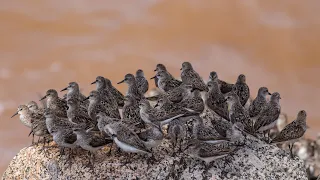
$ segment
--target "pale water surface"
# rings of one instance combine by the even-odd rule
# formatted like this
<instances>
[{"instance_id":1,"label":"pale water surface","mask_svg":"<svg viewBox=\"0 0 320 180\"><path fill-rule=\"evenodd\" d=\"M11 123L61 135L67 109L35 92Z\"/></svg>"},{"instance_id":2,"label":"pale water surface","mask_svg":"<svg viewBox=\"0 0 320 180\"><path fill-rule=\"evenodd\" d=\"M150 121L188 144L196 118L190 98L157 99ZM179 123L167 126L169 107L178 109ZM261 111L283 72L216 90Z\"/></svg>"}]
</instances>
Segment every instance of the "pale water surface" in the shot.
<instances>
[{"instance_id":1,"label":"pale water surface","mask_svg":"<svg viewBox=\"0 0 320 180\"><path fill-rule=\"evenodd\" d=\"M114 85L128 72L134 73L138 68L144 69L147 78L154 75L153 69L158 62L164 63L174 75L179 76L180 65L184 61L191 61L196 69L203 77L207 78L209 71L216 70L222 79L234 82L240 73L244 73L251 88L252 96L256 96L257 89L262 86L267 86L271 92L278 91L282 97L281 102L283 111L288 113L291 122L301 108L308 112L308 122L311 128L307 134L314 137L320 128L319 118L320 66L320 10L320 2L315 0L306 1L290 0L279 1L273 0L266 1L244 0L239 1L211 0L194 1L148 0L127 1L77 0L49 0L45 1L33 0L27 1L7 0L1 2L0 11L0 115L1 119L0 134L0 173L2 173L14 155L23 147L29 145L31 139L27 137L29 130L19 123L18 117L10 119L18 104L38 99L37 93L44 93L48 88L62 89L71 81L78 81L85 94L94 88L90 84L98 74L112 79ZM127 87L126 85L116 85L123 93Z\"/></svg>"}]
</instances>

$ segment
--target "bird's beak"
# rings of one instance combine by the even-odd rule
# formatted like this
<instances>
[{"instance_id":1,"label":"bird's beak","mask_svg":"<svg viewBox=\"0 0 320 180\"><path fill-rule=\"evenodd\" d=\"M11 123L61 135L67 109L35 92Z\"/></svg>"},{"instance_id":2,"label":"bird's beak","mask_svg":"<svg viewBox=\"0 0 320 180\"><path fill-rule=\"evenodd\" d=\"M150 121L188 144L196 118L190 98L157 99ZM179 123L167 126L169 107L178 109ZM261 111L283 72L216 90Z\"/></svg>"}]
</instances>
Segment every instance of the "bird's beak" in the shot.
<instances>
[{"instance_id":1,"label":"bird's beak","mask_svg":"<svg viewBox=\"0 0 320 180\"><path fill-rule=\"evenodd\" d=\"M156 69L153 71L157 71L157 69Z\"/></svg>"},{"instance_id":2,"label":"bird's beak","mask_svg":"<svg viewBox=\"0 0 320 180\"><path fill-rule=\"evenodd\" d=\"M182 70L182 69L183 68L179 69Z\"/></svg>"},{"instance_id":3,"label":"bird's beak","mask_svg":"<svg viewBox=\"0 0 320 180\"><path fill-rule=\"evenodd\" d=\"M82 103L83 102L89 99L91 97L89 96L84 99L83 99Z\"/></svg>"},{"instance_id":4,"label":"bird's beak","mask_svg":"<svg viewBox=\"0 0 320 180\"><path fill-rule=\"evenodd\" d=\"M97 81L95 81L91 83L91 85L97 83Z\"/></svg>"},{"instance_id":5,"label":"bird's beak","mask_svg":"<svg viewBox=\"0 0 320 180\"><path fill-rule=\"evenodd\" d=\"M310 126L307 125L307 129L310 129Z\"/></svg>"},{"instance_id":6,"label":"bird's beak","mask_svg":"<svg viewBox=\"0 0 320 180\"><path fill-rule=\"evenodd\" d=\"M45 99L48 95L46 95L39 100L40 101L41 101Z\"/></svg>"},{"instance_id":7,"label":"bird's beak","mask_svg":"<svg viewBox=\"0 0 320 180\"><path fill-rule=\"evenodd\" d=\"M120 84L124 82L126 80L123 80L119 82L116 84Z\"/></svg>"},{"instance_id":8,"label":"bird's beak","mask_svg":"<svg viewBox=\"0 0 320 180\"><path fill-rule=\"evenodd\" d=\"M272 95L270 94L272 93L268 92L269 95Z\"/></svg>"},{"instance_id":9,"label":"bird's beak","mask_svg":"<svg viewBox=\"0 0 320 180\"><path fill-rule=\"evenodd\" d=\"M149 78L151 79L155 79L157 77L155 76L153 77Z\"/></svg>"},{"instance_id":10,"label":"bird's beak","mask_svg":"<svg viewBox=\"0 0 320 180\"><path fill-rule=\"evenodd\" d=\"M224 103L227 101L227 98L226 98L221 102Z\"/></svg>"},{"instance_id":11,"label":"bird's beak","mask_svg":"<svg viewBox=\"0 0 320 180\"><path fill-rule=\"evenodd\" d=\"M155 108L159 106L159 104L157 102L154 107Z\"/></svg>"},{"instance_id":12,"label":"bird's beak","mask_svg":"<svg viewBox=\"0 0 320 180\"><path fill-rule=\"evenodd\" d=\"M62 92L68 89L68 87L65 88L60 91L61 92Z\"/></svg>"},{"instance_id":13,"label":"bird's beak","mask_svg":"<svg viewBox=\"0 0 320 180\"><path fill-rule=\"evenodd\" d=\"M278 98L281 99L281 97Z\"/></svg>"},{"instance_id":14,"label":"bird's beak","mask_svg":"<svg viewBox=\"0 0 320 180\"><path fill-rule=\"evenodd\" d=\"M18 110L16 113L11 116L11 118L12 118L17 115L18 115Z\"/></svg>"}]
</instances>

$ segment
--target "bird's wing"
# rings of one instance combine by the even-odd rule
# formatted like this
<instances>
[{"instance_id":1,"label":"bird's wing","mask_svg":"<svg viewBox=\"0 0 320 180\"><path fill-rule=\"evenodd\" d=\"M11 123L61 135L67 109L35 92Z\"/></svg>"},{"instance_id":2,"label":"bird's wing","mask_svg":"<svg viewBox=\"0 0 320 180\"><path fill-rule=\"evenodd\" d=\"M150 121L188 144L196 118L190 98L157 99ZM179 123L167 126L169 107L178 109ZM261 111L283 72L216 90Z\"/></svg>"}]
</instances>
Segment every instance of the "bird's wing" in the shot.
<instances>
[{"instance_id":1,"label":"bird's wing","mask_svg":"<svg viewBox=\"0 0 320 180\"><path fill-rule=\"evenodd\" d=\"M139 138L136 134L128 129L127 130L119 131L118 130L117 136L118 140L130 145L135 147L141 150L146 151L147 151L147 150L143 142Z\"/></svg>"},{"instance_id":2,"label":"bird's wing","mask_svg":"<svg viewBox=\"0 0 320 180\"><path fill-rule=\"evenodd\" d=\"M302 137L304 135L305 131L303 128L294 121L292 123L287 125L272 141L272 143L281 142L293 139L296 139Z\"/></svg>"},{"instance_id":3,"label":"bird's wing","mask_svg":"<svg viewBox=\"0 0 320 180\"><path fill-rule=\"evenodd\" d=\"M233 88L234 84L231 84L221 80L218 80L218 82L220 85L220 89L221 93L223 93L224 94L232 91L232 86Z\"/></svg>"},{"instance_id":4,"label":"bird's wing","mask_svg":"<svg viewBox=\"0 0 320 180\"><path fill-rule=\"evenodd\" d=\"M74 134L72 132L68 133L65 137L64 135L64 141L69 144L73 144L77 139L77 138L76 134Z\"/></svg>"}]
</instances>

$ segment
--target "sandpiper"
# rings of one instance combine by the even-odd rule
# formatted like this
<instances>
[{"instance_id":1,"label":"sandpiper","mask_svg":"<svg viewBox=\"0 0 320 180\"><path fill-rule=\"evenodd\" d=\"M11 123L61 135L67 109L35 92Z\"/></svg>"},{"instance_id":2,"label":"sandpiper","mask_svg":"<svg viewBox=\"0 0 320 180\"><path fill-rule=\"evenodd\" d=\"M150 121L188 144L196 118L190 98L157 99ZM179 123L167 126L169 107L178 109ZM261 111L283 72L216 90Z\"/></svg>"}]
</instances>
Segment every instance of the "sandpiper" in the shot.
<instances>
[{"instance_id":1,"label":"sandpiper","mask_svg":"<svg viewBox=\"0 0 320 180\"><path fill-rule=\"evenodd\" d=\"M286 142L289 142L289 146L290 152L291 157L293 158L293 156L292 149L295 142L302 138L307 129L306 118L307 116L306 111L302 110L298 112L298 114L296 119L290 123L273 139L272 139L271 143L274 144Z\"/></svg>"},{"instance_id":2,"label":"sandpiper","mask_svg":"<svg viewBox=\"0 0 320 180\"><path fill-rule=\"evenodd\" d=\"M246 106L245 105L247 102L250 96L250 91L249 87L246 83L246 76L244 74L240 74L238 77L237 82L236 81L235 86L237 90L237 94L239 97L240 102L242 106Z\"/></svg>"},{"instance_id":3,"label":"sandpiper","mask_svg":"<svg viewBox=\"0 0 320 180\"><path fill-rule=\"evenodd\" d=\"M181 85L183 83L180 81L175 79L171 76L169 72L165 71L159 71L155 76L150 79L157 79L157 87L164 92L167 92Z\"/></svg>"},{"instance_id":4,"label":"sandpiper","mask_svg":"<svg viewBox=\"0 0 320 180\"><path fill-rule=\"evenodd\" d=\"M90 152L89 153L89 154L91 161L92 166L94 167L95 155L95 154L98 150L111 143L112 143L112 140L111 139L107 139L106 137L89 130L87 130L87 131L81 128L73 128L73 132L76 134L77 138L76 144L80 146L82 148Z\"/></svg>"},{"instance_id":5,"label":"sandpiper","mask_svg":"<svg viewBox=\"0 0 320 180\"><path fill-rule=\"evenodd\" d=\"M209 81L207 82L211 82L213 81L218 83L221 93L225 94L231 91L234 84L231 84L226 82L219 79L217 73L215 71L211 71L213 72L210 72L209 77Z\"/></svg>"},{"instance_id":6,"label":"sandpiper","mask_svg":"<svg viewBox=\"0 0 320 180\"><path fill-rule=\"evenodd\" d=\"M63 117L67 117L67 106L66 101L63 100L58 97L58 95L57 91L53 89L49 89L44 97L40 99L40 101L44 99L48 100L47 101L47 108L52 109L57 115L58 116Z\"/></svg>"},{"instance_id":7,"label":"sandpiper","mask_svg":"<svg viewBox=\"0 0 320 180\"><path fill-rule=\"evenodd\" d=\"M148 100L144 99L142 99L139 104L140 112L140 116L145 123L158 124L160 123L161 126L168 123L174 119L179 118L177 117L181 117L185 114L180 114L176 112L173 112L169 114L167 114L164 110L152 108Z\"/></svg>"},{"instance_id":8,"label":"sandpiper","mask_svg":"<svg viewBox=\"0 0 320 180\"><path fill-rule=\"evenodd\" d=\"M218 83L214 81L211 81L207 83L209 90L209 91L206 96L206 104L208 107L208 108L212 110L217 114L223 118L227 120L231 120L229 119L228 106L226 102L225 103L225 98L223 94L221 92L219 86L218 88Z\"/></svg>"},{"instance_id":9,"label":"sandpiper","mask_svg":"<svg viewBox=\"0 0 320 180\"><path fill-rule=\"evenodd\" d=\"M257 119L254 125L254 129L259 132L261 132L268 131L268 135L269 135L270 129L274 127L276 124L279 117L281 111L281 107L279 102L281 98L279 93L277 92L273 92L275 93L272 93L270 100L264 107L257 118Z\"/></svg>"},{"instance_id":10,"label":"sandpiper","mask_svg":"<svg viewBox=\"0 0 320 180\"><path fill-rule=\"evenodd\" d=\"M218 146L216 145L203 142L196 139L191 139L193 140L189 140L185 148L184 152L190 156L201 160L204 161L206 166L207 166L212 162L216 160L227 156L231 153L235 151L236 148L235 148L231 146Z\"/></svg>"},{"instance_id":11,"label":"sandpiper","mask_svg":"<svg viewBox=\"0 0 320 180\"><path fill-rule=\"evenodd\" d=\"M263 87L259 88L257 97L254 99L252 103L249 107L249 114L251 118L254 117L255 117L260 113L263 108L267 103L266 96L271 94L266 87Z\"/></svg>"},{"instance_id":12,"label":"sandpiper","mask_svg":"<svg viewBox=\"0 0 320 180\"><path fill-rule=\"evenodd\" d=\"M148 90L149 88L149 84L144 75L144 74L143 70L139 69L140 70L137 70L135 79L136 79L137 86L141 94L145 94Z\"/></svg>"},{"instance_id":13,"label":"sandpiper","mask_svg":"<svg viewBox=\"0 0 320 180\"><path fill-rule=\"evenodd\" d=\"M73 99L75 98L80 100L82 105L83 104L86 108L87 106L88 108L89 102L88 100L84 101L83 100L87 97L81 93L79 87L78 83L74 82L70 82L68 86L60 91L61 92L67 90L68 90L67 95L67 99L65 100L68 100L72 98Z\"/></svg>"},{"instance_id":14,"label":"sandpiper","mask_svg":"<svg viewBox=\"0 0 320 180\"><path fill-rule=\"evenodd\" d=\"M112 94L116 101L119 107L123 107L124 103L124 95L117 89L112 85L111 81L107 78L105 78L106 86L106 90L110 92Z\"/></svg>"},{"instance_id":15,"label":"sandpiper","mask_svg":"<svg viewBox=\"0 0 320 180\"><path fill-rule=\"evenodd\" d=\"M144 98L143 93L142 95L138 88L134 75L130 74L126 74L124 79L121 81L117 83L120 84L124 82L128 84L128 90L126 95L129 95L137 99L138 100L142 100L140 99Z\"/></svg>"},{"instance_id":16,"label":"sandpiper","mask_svg":"<svg viewBox=\"0 0 320 180\"><path fill-rule=\"evenodd\" d=\"M193 125L193 137L199 140L207 143L216 144L226 141L228 141L231 139L221 136L215 129L208 126L204 126L202 118L198 116L196 116L192 117L192 118L194 122Z\"/></svg>"},{"instance_id":17,"label":"sandpiper","mask_svg":"<svg viewBox=\"0 0 320 180\"><path fill-rule=\"evenodd\" d=\"M228 93L230 94L226 96L227 105L228 103L229 115L230 121L233 123L239 122L243 124L245 128L245 129L248 133L252 133L254 131L253 128L253 122L250 118L248 113L241 104L238 96L234 93Z\"/></svg>"},{"instance_id":18,"label":"sandpiper","mask_svg":"<svg viewBox=\"0 0 320 180\"><path fill-rule=\"evenodd\" d=\"M95 81L90 84L96 84L96 90L100 95L101 101L106 108L106 109L109 114L109 116L116 118L120 118L120 114L118 108L118 104L116 100L111 93L105 88L107 87L105 78L101 76L98 76Z\"/></svg>"},{"instance_id":19,"label":"sandpiper","mask_svg":"<svg viewBox=\"0 0 320 180\"><path fill-rule=\"evenodd\" d=\"M179 70L182 70L181 74L181 78L183 83L192 85L195 89L197 89L201 91L208 91L208 88L201 77L200 76L193 68L190 62L186 62L182 63L182 68Z\"/></svg>"}]
</instances>

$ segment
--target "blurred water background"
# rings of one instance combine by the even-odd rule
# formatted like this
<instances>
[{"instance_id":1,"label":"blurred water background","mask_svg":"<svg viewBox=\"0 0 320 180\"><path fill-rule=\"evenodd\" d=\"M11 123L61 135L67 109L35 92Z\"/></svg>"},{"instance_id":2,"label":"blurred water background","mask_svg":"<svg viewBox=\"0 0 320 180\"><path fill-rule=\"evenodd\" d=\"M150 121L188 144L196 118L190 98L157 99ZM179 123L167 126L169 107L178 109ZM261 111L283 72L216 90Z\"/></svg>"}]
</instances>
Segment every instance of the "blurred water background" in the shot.
<instances>
[{"instance_id":1,"label":"blurred water background","mask_svg":"<svg viewBox=\"0 0 320 180\"><path fill-rule=\"evenodd\" d=\"M278 91L281 95L282 111L288 113L291 122L301 108L308 112L308 123L311 128L308 132L308 137L315 137L320 129L319 93L320 89L320 18L320 1L312 0L308 1L288 0L281 1L271 0L267 1L245 0L238 1L212 0L195 1L191 0L178 1L164 0L110 1L94 0L89 1L81 0L49 0L45 1L33 0L28 1L8 0L2 2L0 8L0 95L0 174L2 174L9 162L21 148L30 145L32 139L27 137L29 130L20 123L17 117L11 119L18 105L39 99L37 93L44 94L47 89L54 88L59 90L65 87L69 81L77 81L85 94L96 87L90 85L97 75L108 77L123 93L128 86L115 84L127 73L133 73L140 67L148 78L154 75L153 70L156 64L161 62L167 66L170 72L176 76L180 75L180 66L183 61L190 61L198 72L206 79L210 71L215 70L223 80L234 82L240 73L245 73L254 98L259 87L267 86L271 92Z\"/></svg>"}]
</instances>

